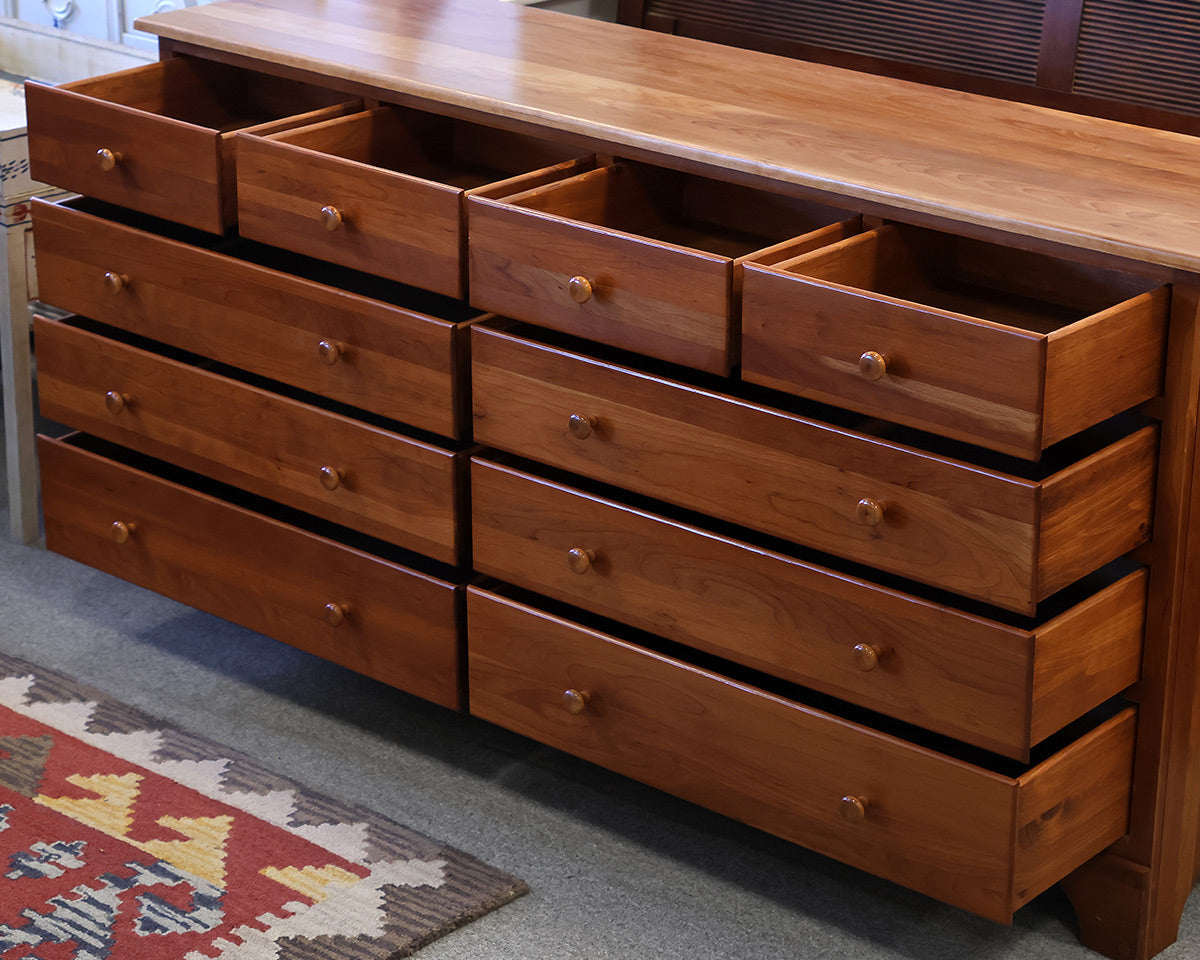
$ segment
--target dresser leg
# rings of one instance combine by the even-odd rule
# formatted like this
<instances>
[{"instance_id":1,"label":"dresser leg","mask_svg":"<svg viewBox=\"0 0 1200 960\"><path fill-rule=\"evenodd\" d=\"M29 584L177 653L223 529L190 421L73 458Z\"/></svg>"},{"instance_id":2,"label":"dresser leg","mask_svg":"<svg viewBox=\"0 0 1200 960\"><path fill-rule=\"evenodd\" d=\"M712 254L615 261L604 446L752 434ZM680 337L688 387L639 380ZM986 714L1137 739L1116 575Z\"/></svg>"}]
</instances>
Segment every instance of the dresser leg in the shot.
<instances>
[{"instance_id":1,"label":"dresser leg","mask_svg":"<svg viewBox=\"0 0 1200 960\"><path fill-rule=\"evenodd\" d=\"M1177 915L1167 929L1151 929L1151 872L1147 867L1131 862L1111 853L1104 853L1080 867L1061 882L1061 886L1073 905L1080 928L1080 941L1087 947L1115 960L1149 960L1177 939L1179 919Z\"/></svg>"}]
</instances>

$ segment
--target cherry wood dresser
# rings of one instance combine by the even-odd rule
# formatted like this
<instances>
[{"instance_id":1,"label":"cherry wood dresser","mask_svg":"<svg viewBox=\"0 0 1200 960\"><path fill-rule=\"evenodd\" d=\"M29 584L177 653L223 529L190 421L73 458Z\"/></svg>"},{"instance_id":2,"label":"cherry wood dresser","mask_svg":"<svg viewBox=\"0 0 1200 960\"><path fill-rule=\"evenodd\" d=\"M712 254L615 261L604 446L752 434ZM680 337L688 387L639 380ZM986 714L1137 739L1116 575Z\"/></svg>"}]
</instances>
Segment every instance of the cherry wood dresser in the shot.
<instances>
[{"instance_id":1,"label":"cherry wood dresser","mask_svg":"<svg viewBox=\"0 0 1200 960\"><path fill-rule=\"evenodd\" d=\"M484 0L230 0L141 20L163 43L160 63L79 83L27 89L33 175L81 196L34 214L42 298L69 315L35 324L41 409L74 432L39 441L48 547L999 922L1059 881L1076 903L1084 942L1115 958L1148 958L1172 942L1199 863L1200 487L1195 484L1200 373L1200 140Z\"/></svg>"}]
</instances>

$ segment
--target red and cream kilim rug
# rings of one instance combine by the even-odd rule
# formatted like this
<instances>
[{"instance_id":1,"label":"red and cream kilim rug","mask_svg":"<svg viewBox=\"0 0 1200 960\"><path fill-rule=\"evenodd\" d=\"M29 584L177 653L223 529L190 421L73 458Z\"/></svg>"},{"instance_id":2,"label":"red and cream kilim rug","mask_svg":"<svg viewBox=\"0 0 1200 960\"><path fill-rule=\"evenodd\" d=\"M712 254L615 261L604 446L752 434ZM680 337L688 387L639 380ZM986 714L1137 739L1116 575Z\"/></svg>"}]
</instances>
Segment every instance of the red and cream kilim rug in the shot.
<instances>
[{"instance_id":1,"label":"red and cream kilim rug","mask_svg":"<svg viewBox=\"0 0 1200 960\"><path fill-rule=\"evenodd\" d=\"M62 676L0 654L0 959L5 960L377 960L402 956L525 892L525 884L456 850L360 808L347 808L210 741L176 730Z\"/></svg>"}]
</instances>

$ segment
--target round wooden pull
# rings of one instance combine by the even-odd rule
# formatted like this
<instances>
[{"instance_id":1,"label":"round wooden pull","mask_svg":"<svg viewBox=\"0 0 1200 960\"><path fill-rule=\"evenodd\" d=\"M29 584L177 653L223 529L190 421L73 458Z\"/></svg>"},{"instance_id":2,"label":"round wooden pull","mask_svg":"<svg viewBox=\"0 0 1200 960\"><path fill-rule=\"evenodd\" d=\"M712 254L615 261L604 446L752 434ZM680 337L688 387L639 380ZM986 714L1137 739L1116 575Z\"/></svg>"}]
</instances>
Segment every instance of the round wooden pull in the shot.
<instances>
[{"instance_id":1,"label":"round wooden pull","mask_svg":"<svg viewBox=\"0 0 1200 960\"><path fill-rule=\"evenodd\" d=\"M886 508L886 503L867 497L858 500L856 511L857 519L866 525L877 526L883 521Z\"/></svg>"},{"instance_id":2,"label":"round wooden pull","mask_svg":"<svg viewBox=\"0 0 1200 960\"><path fill-rule=\"evenodd\" d=\"M859 370L866 379L872 381L881 380L887 373L888 356L875 351L866 351L859 357Z\"/></svg>"},{"instance_id":3,"label":"round wooden pull","mask_svg":"<svg viewBox=\"0 0 1200 960\"><path fill-rule=\"evenodd\" d=\"M593 296L593 286L590 280L582 276L572 276L567 283L567 289L572 299L577 303L581 304L586 302Z\"/></svg>"},{"instance_id":4,"label":"round wooden pull","mask_svg":"<svg viewBox=\"0 0 1200 960\"><path fill-rule=\"evenodd\" d=\"M583 691L572 688L569 688L563 692L561 699L562 705L567 712L573 715L579 715L585 710L592 695L587 691Z\"/></svg>"},{"instance_id":5,"label":"round wooden pull","mask_svg":"<svg viewBox=\"0 0 1200 960\"><path fill-rule=\"evenodd\" d=\"M324 609L325 619L330 625L336 627L342 625L350 615L350 608L348 604L344 603L339 603L331 602L324 605Z\"/></svg>"},{"instance_id":6,"label":"round wooden pull","mask_svg":"<svg viewBox=\"0 0 1200 960\"><path fill-rule=\"evenodd\" d=\"M595 555L594 551L583 548L575 547L568 550L568 565L572 572L579 574L583 574L590 570L595 559Z\"/></svg>"},{"instance_id":7,"label":"round wooden pull","mask_svg":"<svg viewBox=\"0 0 1200 960\"><path fill-rule=\"evenodd\" d=\"M130 522L114 521L110 529L113 540L118 544L124 544L131 538L136 528L136 524Z\"/></svg>"},{"instance_id":8,"label":"round wooden pull","mask_svg":"<svg viewBox=\"0 0 1200 960\"><path fill-rule=\"evenodd\" d=\"M842 815L848 822L857 823L863 821L867 815L868 803L865 798L848 795L842 798L840 802L840 810Z\"/></svg>"},{"instance_id":9,"label":"round wooden pull","mask_svg":"<svg viewBox=\"0 0 1200 960\"><path fill-rule=\"evenodd\" d=\"M104 274L103 282L106 290L114 296L120 294L127 286L129 282L128 276L110 271Z\"/></svg>"},{"instance_id":10,"label":"round wooden pull","mask_svg":"<svg viewBox=\"0 0 1200 960\"><path fill-rule=\"evenodd\" d=\"M345 345L337 341L327 340L321 340L318 345L318 352L322 360L328 365L333 365L337 363L345 350Z\"/></svg>"},{"instance_id":11,"label":"round wooden pull","mask_svg":"<svg viewBox=\"0 0 1200 960\"><path fill-rule=\"evenodd\" d=\"M105 405L108 411L113 415L117 415L123 412L131 402L130 396L116 391L108 391L105 395Z\"/></svg>"},{"instance_id":12,"label":"round wooden pull","mask_svg":"<svg viewBox=\"0 0 1200 960\"><path fill-rule=\"evenodd\" d=\"M597 425L597 421L595 417L590 417L580 414L571 414L568 419L568 428L570 433L576 438L581 440L589 438L593 433Z\"/></svg>"},{"instance_id":13,"label":"round wooden pull","mask_svg":"<svg viewBox=\"0 0 1200 960\"><path fill-rule=\"evenodd\" d=\"M120 153L107 148L101 148L96 151L97 162L100 170L106 172L112 172L120 163L123 157Z\"/></svg>"},{"instance_id":14,"label":"round wooden pull","mask_svg":"<svg viewBox=\"0 0 1200 960\"><path fill-rule=\"evenodd\" d=\"M869 672L876 669L885 652L879 647L865 643L858 643L853 648L854 659L859 669L865 672Z\"/></svg>"},{"instance_id":15,"label":"round wooden pull","mask_svg":"<svg viewBox=\"0 0 1200 960\"><path fill-rule=\"evenodd\" d=\"M330 205L324 205L320 211L320 219L322 224L326 230L331 232L336 230L343 224L343 215L337 207Z\"/></svg>"},{"instance_id":16,"label":"round wooden pull","mask_svg":"<svg viewBox=\"0 0 1200 960\"><path fill-rule=\"evenodd\" d=\"M331 491L337 490L344 480L344 471L329 465L322 467L319 472L319 476L321 484L326 490Z\"/></svg>"}]
</instances>

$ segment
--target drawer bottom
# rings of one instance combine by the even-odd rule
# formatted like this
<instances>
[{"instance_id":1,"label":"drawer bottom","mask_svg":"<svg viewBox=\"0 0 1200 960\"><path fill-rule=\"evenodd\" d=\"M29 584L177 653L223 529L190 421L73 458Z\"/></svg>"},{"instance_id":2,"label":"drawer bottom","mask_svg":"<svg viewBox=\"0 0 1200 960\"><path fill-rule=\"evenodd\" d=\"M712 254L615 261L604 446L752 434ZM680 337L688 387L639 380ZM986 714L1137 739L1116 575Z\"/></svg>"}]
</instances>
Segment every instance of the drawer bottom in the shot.
<instances>
[{"instance_id":1,"label":"drawer bottom","mask_svg":"<svg viewBox=\"0 0 1200 960\"><path fill-rule=\"evenodd\" d=\"M472 714L992 920L1008 922L1015 910L1122 836L1127 828L1136 712L1128 706L1046 752L1035 765L954 755L914 743L555 616L494 591L468 588L468 659Z\"/></svg>"},{"instance_id":2,"label":"drawer bottom","mask_svg":"<svg viewBox=\"0 0 1200 960\"><path fill-rule=\"evenodd\" d=\"M135 466L108 457L121 451L78 434L66 441L39 437L46 543L50 550L244 626L454 710L462 707L460 587L448 582L148 472L142 460Z\"/></svg>"}]
</instances>

